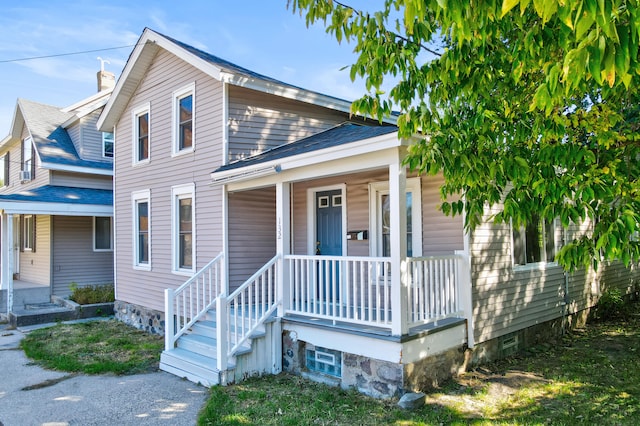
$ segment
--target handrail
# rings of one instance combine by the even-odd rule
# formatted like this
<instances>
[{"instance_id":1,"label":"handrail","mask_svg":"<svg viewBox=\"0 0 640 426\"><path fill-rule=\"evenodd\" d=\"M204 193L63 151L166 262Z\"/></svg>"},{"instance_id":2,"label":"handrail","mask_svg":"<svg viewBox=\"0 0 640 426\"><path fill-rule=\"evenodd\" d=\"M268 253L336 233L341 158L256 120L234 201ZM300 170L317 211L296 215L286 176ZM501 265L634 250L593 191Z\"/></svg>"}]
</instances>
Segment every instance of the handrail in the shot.
<instances>
[{"instance_id":1,"label":"handrail","mask_svg":"<svg viewBox=\"0 0 640 426\"><path fill-rule=\"evenodd\" d=\"M193 276L175 290L165 289L165 351L173 348L178 338L182 335L196 322L205 315L208 310L215 304L216 300L223 289L222 276L222 265L225 254L221 253L202 268Z\"/></svg>"},{"instance_id":2,"label":"handrail","mask_svg":"<svg viewBox=\"0 0 640 426\"><path fill-rule=\"evenodd\" d=\"M217 357L218 367L221 371L227 368L227 359L235 355L238 350L250 337L271 315L277 307L279 299L276 282L277 276L277 263L281 255L276 255L232 293L228 296L220 295L217 301L218 324L217 331L218 353Z\"/></svg>"}]
</instances>

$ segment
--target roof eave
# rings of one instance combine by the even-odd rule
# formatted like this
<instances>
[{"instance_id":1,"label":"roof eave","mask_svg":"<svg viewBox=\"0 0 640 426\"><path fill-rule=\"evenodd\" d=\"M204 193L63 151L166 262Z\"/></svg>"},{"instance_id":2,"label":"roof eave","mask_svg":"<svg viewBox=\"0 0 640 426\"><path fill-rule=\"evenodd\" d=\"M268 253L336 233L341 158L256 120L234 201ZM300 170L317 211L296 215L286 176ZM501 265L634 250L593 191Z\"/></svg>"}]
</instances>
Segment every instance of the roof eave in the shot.
<instances>
[{"instance_id":1,"label":"roof eave","mask_svg":"<svg viewBox=\"0 0 640 426\"><path fill-rule=\"evenodd\" d=\"M108 133L112 130L138 85L143 77L158 49L162 48L172 53L220 81L220 68L199 58L151 29L145 28L122 72L104 109L97 122L97 129Z\"/></svg>"},{"instance_id":2,"label":"roof eave","mask_svg":"<svg viewBox=\"0 0 640 426\"><path fill-rule=\"evenodd\" d=\"M386 134L353 142L338 146L316 150L283 158L276 159L251 165L218 172L211 172L212 184L224 184L230 182L236 182L250 180L255 178L264 176L263 172L273 171L271 174L303 166L310 166L329 161L333 159L350 157L365 153L392 148L404 145L404 140L397 139L397 132Z\"/></svg>"},{"instance_id":3,"label":"roof eave","mask_svg":"<svg viewBox=\"0 0 640 426\"><path fill-rule=\"evenodd\" d=\"M96 204L68 203L33 201L19 201L15 200L7 201L2 201L2 210L7 214L30 214L53 215L78 216L113 216L113 205Z\"/></svg>"},{"instance_id":4,"label":"roof eave","mask_svg":"<svg viewBox=\"0 0 640 426\"><path fill-rule=\"evenodd\" d=\"M105 176L114 176L113 169L104 169L91 167L79 166L60 164L53 162L40 162L40 167L44 169L59 171L82 173L98 175Z\"/></svg>"}]
</instances>

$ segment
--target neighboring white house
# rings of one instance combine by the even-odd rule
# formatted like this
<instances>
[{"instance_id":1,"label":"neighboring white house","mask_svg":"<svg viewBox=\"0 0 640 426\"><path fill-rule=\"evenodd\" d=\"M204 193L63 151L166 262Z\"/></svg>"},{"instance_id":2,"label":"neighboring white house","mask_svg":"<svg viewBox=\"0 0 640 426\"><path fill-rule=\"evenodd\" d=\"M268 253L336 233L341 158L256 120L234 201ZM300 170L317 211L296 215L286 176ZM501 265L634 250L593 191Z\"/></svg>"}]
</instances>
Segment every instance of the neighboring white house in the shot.
<instances>
[{"instance_id":1,"label":"neighboring white house","mask_svg":"<svg viewBox=\"0 0 640 426\"><path fill-rule=\"evenodd\" d=\"M637 272L613 264L598 275L590 271L567 275L552 260L554 251L567 237L557 223L515 231L508 225L483 224L472 234L464 233L462 217L446 217L438 210L441 176L416 176L401 164L411 140L399 140L392 120L383 124L350 114L350 102L296 87L256 73L154 31L145 28L97 124L101 131L115 133L115 168L116 314L122 321L166 336L160 368L207 385L238 380L250 374L288 370L378 396L396 395L412 389L429 387L473 363L506 354L560 329L566 319L594 305L606 281L630 291L637 281ZM586 224L570 232L587 232Z\"/></svg>"},{"instance_id":2,"label":"neighboring white house","mask_svg":"<svg viewBox=\"0 0 640 426\"><path fill-rule=\"evenodd\" d=\"M23 99L18 99L9 135L0 142L0 186L1 248L2 268L0 288L0 312L18 312L33 304L51 302L51 296L67 297L70 293L70 283L81 285L113 283L113 199L112 194L114 141L112 133L98 132L96 122L111 93L115 80L113 74L101 72L99 76L99 93L66 108L60 108Z\"/></svg>"}]
</instances>

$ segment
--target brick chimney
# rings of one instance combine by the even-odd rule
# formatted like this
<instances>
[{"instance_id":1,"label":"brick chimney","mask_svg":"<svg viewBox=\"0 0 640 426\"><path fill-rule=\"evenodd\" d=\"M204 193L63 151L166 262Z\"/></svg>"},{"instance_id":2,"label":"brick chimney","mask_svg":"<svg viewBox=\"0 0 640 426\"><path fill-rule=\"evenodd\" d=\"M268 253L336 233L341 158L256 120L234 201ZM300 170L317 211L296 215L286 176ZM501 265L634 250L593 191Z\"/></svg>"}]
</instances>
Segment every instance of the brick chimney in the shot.
<instances>
[{"instance_id":1,"label":"brick chimney","mask_svg":"<svg viewBox=\"0 0 640 426\"><path fill-rule=\"evenodd\" d=\"M111 89L115 86L115 74L109 71L105 71L104 66L105 63L110 63L109 61L105 60L100 57L96 58L101 62L101 68L97 75L97 88L99 93L104 90Z\"/></svg>"}]
</instances>

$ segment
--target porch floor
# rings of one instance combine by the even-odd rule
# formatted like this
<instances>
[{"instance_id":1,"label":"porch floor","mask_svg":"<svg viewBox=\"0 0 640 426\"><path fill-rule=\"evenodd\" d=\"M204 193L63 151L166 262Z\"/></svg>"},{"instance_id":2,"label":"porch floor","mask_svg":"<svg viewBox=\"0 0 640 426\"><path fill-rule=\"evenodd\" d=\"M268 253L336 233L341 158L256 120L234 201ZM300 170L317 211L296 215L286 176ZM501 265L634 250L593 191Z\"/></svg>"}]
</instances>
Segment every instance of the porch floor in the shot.
<instances>
[{"instance_id":1,"label":"porch floor","mask_svg":"<svg viewBox=\"0 0 640 426\"><path fill-rule=\"evenodd\" d=\"M350 323L321 318L314 318L301 315L289 314L285 314L282 320L286 322L302 324L314 327L329 329L340 332L378 338L378 339L399 342L403 342L413 340L435 332L442 331L460 324L466 322L465 318L453 317L447 318L411 328L407 334L402 336L394 336L388 328L357 324Z\"/></svg>"}]
</instances>

